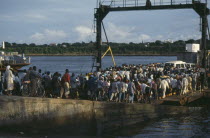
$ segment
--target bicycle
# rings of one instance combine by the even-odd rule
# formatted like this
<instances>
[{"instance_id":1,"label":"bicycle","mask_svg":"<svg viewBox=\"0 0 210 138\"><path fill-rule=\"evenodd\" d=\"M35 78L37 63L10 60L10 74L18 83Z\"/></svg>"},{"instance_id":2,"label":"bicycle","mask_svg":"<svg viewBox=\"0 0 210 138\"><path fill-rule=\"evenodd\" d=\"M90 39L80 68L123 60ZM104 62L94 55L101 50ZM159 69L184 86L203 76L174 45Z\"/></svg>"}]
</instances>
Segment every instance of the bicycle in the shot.
<instances>
[{"instance_id":1,"label":"bicycle","mask_svg":"<svg viewBox=\"0 0 210 138\"><path fill-rule=\"evenodd\" d=\"M26 96L26 97L30 96L30 81L24 81L22 85L21 92L22 96Z\"/></svg>"}]
</instances>

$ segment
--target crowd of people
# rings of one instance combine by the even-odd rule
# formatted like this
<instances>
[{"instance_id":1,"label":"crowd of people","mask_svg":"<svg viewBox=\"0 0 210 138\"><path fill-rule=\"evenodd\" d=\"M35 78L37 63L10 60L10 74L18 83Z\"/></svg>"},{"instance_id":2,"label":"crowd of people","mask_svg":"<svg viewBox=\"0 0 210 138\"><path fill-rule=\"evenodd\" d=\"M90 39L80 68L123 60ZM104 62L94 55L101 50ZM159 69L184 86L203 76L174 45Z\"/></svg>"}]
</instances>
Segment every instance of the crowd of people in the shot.
<instances>
[{"instance_id":1,"label":"crowd of people","mask_svg":"<svg viewBox=\"0 0 210 138\"><path fill-rule=\"evenodd\" d=\"M179 69L175 67L161 67L156 64L152 64L148 65L123 65L119 67L111 67L99 72L95 72L84 74L86 75L72 73L66 68L64 75L57 72L53 74L49 72L44 72L43 74L41 69L37 70L36 66L31 67L23 72L22 78L9 67L11 66L7 66L5 73L1 73L0 88L0 94L9 95L29 96L36 97L36 96L43 97L59 98L72 99L84 99L105 101L126 102L132 103L135 102L149 103L153 100L164 98L168 95L174 94L179 95L184 95L190 92L195 92L204 88L204 73L199 71L199 68L191 68Z\"/></svg>"}]
</instances>

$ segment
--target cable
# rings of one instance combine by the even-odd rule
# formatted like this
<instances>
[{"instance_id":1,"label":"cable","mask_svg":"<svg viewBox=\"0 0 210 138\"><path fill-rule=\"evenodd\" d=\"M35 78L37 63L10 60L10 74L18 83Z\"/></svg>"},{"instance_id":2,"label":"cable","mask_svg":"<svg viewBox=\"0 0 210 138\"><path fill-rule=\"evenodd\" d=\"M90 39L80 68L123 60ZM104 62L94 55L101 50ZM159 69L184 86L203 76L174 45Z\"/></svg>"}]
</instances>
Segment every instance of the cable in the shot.
<instances>
[{"instance_id":1,"label":"cable","mask_svg":"<svg viewBox=\"0 0 210 138\"><path fill-rule=\"evenodd\" d=\"M109 43L106 31L102 20L102 25L104 32L107 42L107 45L109 45Z\"/></svg>"}]
</instances>

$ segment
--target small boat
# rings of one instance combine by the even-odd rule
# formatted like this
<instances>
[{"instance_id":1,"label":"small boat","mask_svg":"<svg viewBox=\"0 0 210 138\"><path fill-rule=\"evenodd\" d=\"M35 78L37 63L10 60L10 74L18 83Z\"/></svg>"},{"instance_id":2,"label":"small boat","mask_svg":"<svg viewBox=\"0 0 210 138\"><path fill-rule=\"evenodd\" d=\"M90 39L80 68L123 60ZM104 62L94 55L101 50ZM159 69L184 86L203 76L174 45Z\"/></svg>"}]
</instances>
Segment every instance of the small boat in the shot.
<instances>
[{"instance_id":1,"label":"small boat","mask_svg":"<svg viewBox=\"0 0 210 138\"><path fill-rule=\"evenodd\" d=\"M4 71L6 70L6 66L9 65L10 65L13 70L16 71L24 66L30 65L31 64L30 61L30 57L25 57L24 54L20 55L20 54L17 53L19 52L8 52L6 53L2 51L0 51L0 71Z\"/></svg>"},{"instance_id":2,"label":"small boat","mask_svg":"<svg viewBox=\"0 0 210 138\"><path fill-rule=\"evenodd\" d=\"M10 65L13 70L16 71L24 66L30 65L31 64L30 61L30 57L25 57L25 55L24 54L20 55L22 54L18 54L18 52L8 52L0 51L0 71L4 71L6 70L6 66ZM5 49L5 42L3 41L1 48L4 49Z\"/></svg>"}]
</instances>

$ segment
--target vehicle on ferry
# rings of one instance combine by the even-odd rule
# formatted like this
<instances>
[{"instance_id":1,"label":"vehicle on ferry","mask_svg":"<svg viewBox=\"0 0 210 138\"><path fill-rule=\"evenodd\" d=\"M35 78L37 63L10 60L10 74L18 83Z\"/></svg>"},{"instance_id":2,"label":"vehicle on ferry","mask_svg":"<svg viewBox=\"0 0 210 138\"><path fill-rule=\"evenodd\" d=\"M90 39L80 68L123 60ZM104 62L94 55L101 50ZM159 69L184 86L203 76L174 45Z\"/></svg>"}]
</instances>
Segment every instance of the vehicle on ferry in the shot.
<instances>
[{"instance_id":1,"label":"vehicle on ferry","mask_svg":"<svg viewBox=\"0 0 210 138\"><path fill-rule=\"evenodd\" d=\"M185 68L186 66L186 62L180 61L170 61L165 63L165 67L170 67L181 68Z\"/></svg>"},{"instance_id":2,"label":"vehicle on ferry","mask_svg":"<svg viewBox=\"0 0 210 138\"><path fill-rule=\"evenodd\" d=\"M195 64L193 63L188 63L181 61L168 61L170 62L166 62L164 66L165 68L168 67L172 67L180 69L193 68L195 67Z\"/></svg>"}]
</instances>

